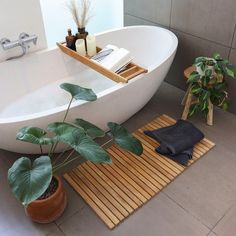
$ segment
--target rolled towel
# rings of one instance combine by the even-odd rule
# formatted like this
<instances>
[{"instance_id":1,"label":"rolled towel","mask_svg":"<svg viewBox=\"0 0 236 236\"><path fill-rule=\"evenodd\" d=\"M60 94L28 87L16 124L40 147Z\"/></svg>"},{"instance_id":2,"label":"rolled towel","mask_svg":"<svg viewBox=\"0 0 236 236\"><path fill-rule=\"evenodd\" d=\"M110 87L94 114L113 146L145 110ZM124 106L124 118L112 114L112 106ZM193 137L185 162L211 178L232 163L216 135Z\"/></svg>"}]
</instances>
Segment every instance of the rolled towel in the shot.
<instances>
[{"instance_id":1,"label":"rolled towel","mask_svg":"<svg viewBox=\"0 0 236 236\"><path fill-rule=\"evenodd\" d=\"M155 149L159 153L167 156L181 164L187 165L188 160L192 158L192 153L194 145L204 138L204 134L191 123L187 121L183 120L178 120L175 124L170 126L158 129L151 131L144 131L145 134L156 140L160 142L160 146Z\"/></svg>"}]
</instances>

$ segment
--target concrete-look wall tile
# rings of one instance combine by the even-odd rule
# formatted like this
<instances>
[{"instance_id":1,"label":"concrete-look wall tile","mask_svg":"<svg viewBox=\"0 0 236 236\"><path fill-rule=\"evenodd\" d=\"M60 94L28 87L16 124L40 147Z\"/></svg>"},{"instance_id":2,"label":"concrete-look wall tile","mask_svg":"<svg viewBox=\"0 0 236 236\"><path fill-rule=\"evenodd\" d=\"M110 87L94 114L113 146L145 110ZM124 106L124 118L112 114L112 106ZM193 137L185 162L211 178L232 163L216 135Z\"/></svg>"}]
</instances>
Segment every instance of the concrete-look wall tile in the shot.
<instances>
[{"instance_id":1,"label":"concrete-look wall tile","mask_svg":"<svg viewBox=\"0 0 236 236\"><path fill-rule=\"evenodd\" d=\"M125 0L124 5L125 13L139 17L147 20L153 22L166 26L169 26L170 22L171 6L171 0L164 0L166 1L160 0L149 0L145 1L141 0Z\"/></svg>"},{"instance_id":2,"label":"concrete-look wall tile","mask_svg":"<svg viewBox=\"0 0 236 236\"><path fill-rule=\"evenodd\" d=\"M157 24L144 20L138 17L133 16L126 14L124 16L124 24L125 26L140 25L155 25L153 26L157 25Z\"/></svg>"},{"instance_id":3,"label":"concrete-look wall tile","mask_svg":"<svg viewBox=\"0 0 236 236\"><path fill-rule=\"evenodd\" d=\"M231 101L230 103L229 110L231 112L236 114L236 100L235 96L236 84L236 78L234 79L229 78L228 81L228 87L229 97ZM236 69L236 49L231 49L230 55L229 59L230 61L235 67Z\"/></svg>"},{"instance_id":4,"label":"concrete-look wall tile","mask_svg":"<svg viewBox=\"0 0 236 236\"><path fill-rule=\"evenodd\" d=\"M185 89L186 89L186 82L183 78L183 73L184 69L190 66L194 63L195 58L199 56L212 56L214 52L216 52L220 53L222 57L227 58L229 53L229 48L213 43L207 40L205 40L180 32L173 30L173 32L177 35L179 42L179 44L176 56L172 66L166 78L166 81L180 88Z\"/></svg>"},{"instance_id":5,"label":"concrete-look wall tile","mask_svg":"<svg viewBox=\"0 0 236 236\"><path fill-rule=\"evenodd\" d=\"M172 6L171 27L177 30L184 32L210 40L230 47L231 46L234 30L236 19L236 7L235 0L207 0L173 0Z\"/></svg>"}]
</instances>

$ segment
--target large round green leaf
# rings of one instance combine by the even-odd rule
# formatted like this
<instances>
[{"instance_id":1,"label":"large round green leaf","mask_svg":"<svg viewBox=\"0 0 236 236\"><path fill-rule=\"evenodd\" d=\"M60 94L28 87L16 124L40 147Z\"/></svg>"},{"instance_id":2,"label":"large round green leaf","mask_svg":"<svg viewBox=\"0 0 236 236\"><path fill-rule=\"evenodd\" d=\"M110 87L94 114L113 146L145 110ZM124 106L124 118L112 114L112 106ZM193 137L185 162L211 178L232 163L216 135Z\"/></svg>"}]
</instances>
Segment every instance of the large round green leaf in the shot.
<instances>
[{"instance_id":1,"label":"large round green leaf","mask_svg":"<svg viewBox=\"0 0 236 236\"><path fill-rule=\"evenodd\" d=\"M108 125L109 128L114 140L114 142L122 148L131 152L137 155L141 155L143 152L143 148L141 142L130 133L129 132L128 130L118 124L111 122L109 122Z\"/></svg>"},{"instance_id":2,"label":"large round green leaf","mask_svg":"<svg viewBox=\"0 0 236 236\"><path fill-rule=\"evenodd\" d=\"M80 86L68 83L64 83L60 85L60 87L70 93L73 98L77 100L92 101L98 100L96 95L93 91L92 89L84 88Z\"/></svg>"},{"instance_id":3,"label":"large round green leaf","mask_svg":"<svg viewBox=\"0 0 236 236\"><path fill-rule=\"evenodd\" d=\"M105 133L103 130L91 123L82 119L77 119L74 121L74 125L75 124L78 126L82 127L89 136L93 139L99 137L104 137Z\"/></svg>"},{"instance_id":4,"label":"large round green leaf","mask_svg":"<svg viewBox=\"0 0 236 236\"><path fill-rule=\"evenodd\" d=\"M80 133L82 135L86 135L85 130L81 128L76 126L75 125L64 122L56 122L49 124L47 129L50 131L55 133L56 135L54 138L55 140L60 141L66 142L70 142L74 141L74 139L72 135L72 133L76 131Z\"/></svg>"},{"instance_id":5,"label":"large round green leaf","mask_svg":"<svg viewBox=\"0 0 236 236\"><path fill-rule=\"evenodd\" d=\"M55 132L57 136L56 135L57 140L67 144L70 146L86 159L94 162L103 163L110 163L111 161L110 157L109 156L106 151L102 148L90 137L85 133L85 130L79 127L76 127L71 124L58 122L56 123L50 124L48 127L49 130Z\"/></svg>"},{"instance_id":6,"label":"large round green leaf","mask_svg":"<svg viewBox=\"0 0 236 236\"><path fill-rule=\"evenodd\" d=\"M74 139L74 142L70 143L71 147L72 147L82 156L86 159L93 162L100 163L111 163L111 159L107 152L95 142L92 138L87 135L84 136L77 132L74 132L72 135Z\"/></svg>"},{"instance_id":7,"label":"large round green leaf","mask_svg":"<svg viewBox=\"0 0 236 236\"><path fill-rule=\"evenodd\" d=\"M19 158L8 171L8 181L13 193L20 202L24 205L26 205L37 199L45 192L49 185L51 181L52 177L52 167L50 158L47 156L42 156L33 161L26 157Z\"/></svg>"},{"instance_id":8,"label":"large round green leaf","mask_svg":"<svg viewBox=\"0 0 236 236\"><path fill-rule=\"evenodd\" d=\"M46 131L37 127L33 127L29 126L28 127L24 127L20 129L16 136L16 139L19 140L26 142L33 143L31 144L46 145L53 144L54 140L50 138L44 137L47 134Z\"/></svg>"}]
</instances>

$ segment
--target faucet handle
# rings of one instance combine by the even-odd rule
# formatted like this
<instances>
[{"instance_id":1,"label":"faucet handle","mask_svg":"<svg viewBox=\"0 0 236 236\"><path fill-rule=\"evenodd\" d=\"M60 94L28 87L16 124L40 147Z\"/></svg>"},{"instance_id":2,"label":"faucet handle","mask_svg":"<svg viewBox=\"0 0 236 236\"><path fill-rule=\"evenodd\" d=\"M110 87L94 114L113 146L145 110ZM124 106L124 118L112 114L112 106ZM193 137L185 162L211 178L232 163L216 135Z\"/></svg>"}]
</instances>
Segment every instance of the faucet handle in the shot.
<instances>
[{"instance_id":1,"label":"faucet handle","mask_svg":"<svg viewBox=\"0 0 236 236\"><path fill-rule=\"evenodd\" d=\"M6 45L11 42L8 38L3 38L0 40L0 44L4 50L8 50L7 49Z\"/></svg>"},{"instance_id":2,"label":"faucet handle","mask_svg":"<svg viewBox=\"0 0 236 236\"><path fill-rule=\"evenodd\" d=\"M25 33L26 32L22 32L21 34L20 32L19 39L21 39L21 40L29 37L29 34Z\"/></svg>"},{"instance_id":3,"label":"faucet handle","mask_svg":"<svg viewBox=\"0 0 236 236\"><path fill-rule=\"evenodd\" d=\"M0 44L3 45L7 43L12 42L7 38L3 38L0 40Z\"/></svg>"}]
</instances>

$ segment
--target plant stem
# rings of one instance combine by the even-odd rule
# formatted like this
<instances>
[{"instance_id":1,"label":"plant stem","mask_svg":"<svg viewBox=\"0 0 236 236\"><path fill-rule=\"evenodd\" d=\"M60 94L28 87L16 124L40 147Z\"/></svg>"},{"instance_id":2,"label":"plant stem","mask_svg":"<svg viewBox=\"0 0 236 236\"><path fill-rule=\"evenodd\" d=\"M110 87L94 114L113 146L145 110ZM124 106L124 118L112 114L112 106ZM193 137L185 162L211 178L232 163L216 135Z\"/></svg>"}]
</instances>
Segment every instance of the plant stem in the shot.
<instances>
[{"instance_id":1,"label":"plant stem","mask_svg":"<svg viewBox=\"0 0 236 236\"><path fill-rule=\"evenodd\" d=\"M65 116L64 117L62 122L64 123L67 117L71 104L73 100L73 97L72 97L68 105ZM50 155L52 153L53 154L54 153L57 146L59 142L58 140L53 146L51 152L50 150Z\"/></svg>"},{"instance_id":2,"label":"plant stem","mask_svg":"<svg viewBox=\"0 0 236 236\"><path fill-rule=\"evenodd\" d=\"M63 121L64 123L66 119L70 108L71 104L73 100L73 97L72 97L68 105L68 107L66 111L66 113L64 117Z\"/></svg>"},{"instance_id":3,"label":"plant stem","mask_svg":"<svg viewBox=\"0 0 236 236\"><path fill-rule=\"evenodd\" d=\"M80 157L81 156L76 156L78 157L73 158L70 160L57 166L53 167L53 173L54 173L60 169L61 168L72 162Z\"/></svg>"},{"instance_id":4,"label":"plant stem","mask_svg":"<svg viewBox=\"0 0 236 236\"><path fill-rule=\"evenodd\" d=\"M49 158L51 155L54 144L52 144L48 154Z\"/></svg>"},{"instance_id":5,"label":"plant stem","mask_svg":"<svg viewBox=\"0 0 236 236\"><path fill-rule=\"evenodd\" d=\"M57 156L53 162L53 165L56 164L56 163L59 159L60 158L65 154L66 150L64 151L63 151Z\"/></svg>"},{"instance_id":6,"label":"plant stem","mask_svg":"<svg viewBox=\"0 0 236 236\"><path fill-rule=\"evenodd\" d=\"M42 145L40 145L40 150L41 154L43 154Z\"/></svg>"},{"instance_id":7,"label":"plant stem","mask_svg":"<svg viewBox=\"0 0 236 236\"><path fill-rule=\"evenodd\" d=\"M112 141L114 140L112 139L109 140L100 146L102 147L102 148Z\"/></svg>"},{"instance_id":8,"label":"plant stem","mask_svg":"<svg viewBox=\"0 0 236 236\"><path fill-rule=\"evenodd\" d=\"M73 149L67 157L61 164L62 164L66 163L73 154L74 154L75 150Z\"/></svg>"}]
</instances>

